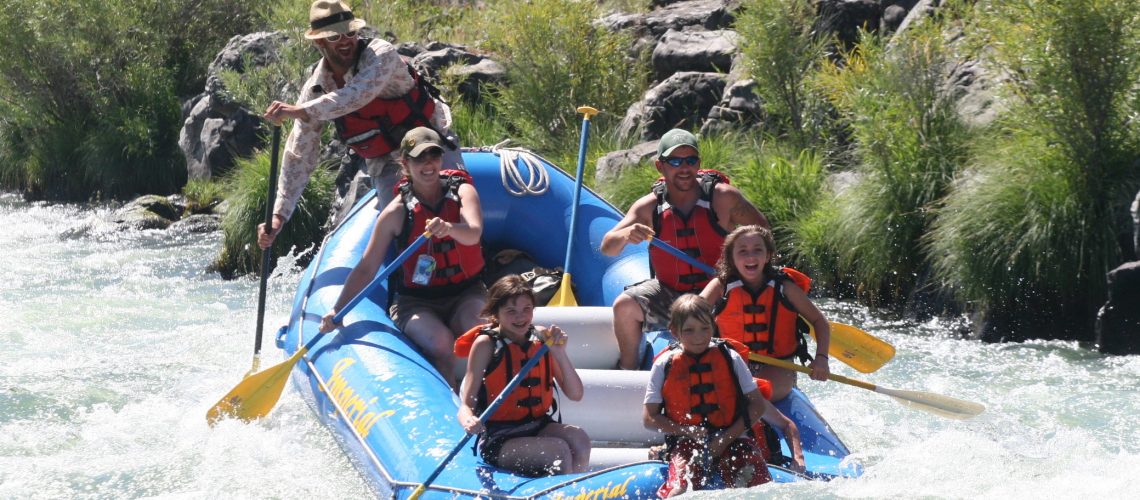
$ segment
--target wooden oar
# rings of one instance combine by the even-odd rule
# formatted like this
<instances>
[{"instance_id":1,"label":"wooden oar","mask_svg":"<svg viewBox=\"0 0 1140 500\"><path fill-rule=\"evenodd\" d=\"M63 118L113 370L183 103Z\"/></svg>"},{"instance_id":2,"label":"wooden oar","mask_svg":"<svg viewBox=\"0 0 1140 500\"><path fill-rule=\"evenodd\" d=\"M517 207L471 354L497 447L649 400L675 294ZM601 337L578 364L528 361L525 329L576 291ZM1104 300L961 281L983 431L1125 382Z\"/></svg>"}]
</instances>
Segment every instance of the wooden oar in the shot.
<instances>
[{"instance_id":1,"label":"wooden oar","mask_svg":"<svg viewBox=\"0 0 1140 500\"><path fill-rule=\"evenodd\" d=\"M577 107L577 112L584 115L582 127L577 166L575 191L573 200L567 245L564 263L562 280L558 289L547 305L557 307L572 307L578 305L571 287L571 258L577 223L577 213L580 200L584 174L584 169L588 140L591 116L597 114L598 110L588 106Z\"/></svg>"},{"instance_id":2,"label":"wooden oar","mask_svg":"<svg viewBox=\"0 0 1140 500\"><path fill-rule=\"evenodd\" d=\"M958 399L946 396L927 392L889 389L865 382L830 373L829 379L889 396L898 402L912 408L945 417L958 420L967 419L979 415L985 411L985 407L978 403ZM786 369L810 374L810 369L793 363L757 354L750 354L750 359L756 361Z\"/></svg>"},{"instance_id":3,"label":"wooden oar","mask_svg":"<svg viewBox=\"0 0 1140 500\"><path fill-rule=\"evenodd\" d=\"M833 322L829 322L831 329L831 340L828 351L830 356L836 358L863 373L870 373L879 369L895 355L895 348L890 344L854 326ZM649 243L663 250L711 276L715 276L715 270L710 266L685 253L669 244L656 238L652 238ZM810 332L814 339L814 328Z\"/></svg>"},{"instance_id":4,"label":"wooden oar","mask_svg":"<svg viewBox=\"0 0 1140 500\"><path fill-rule=\"evenodd\" d=\"M270 247L262 250L262 260L260 272L260 279L254 351L252 366L244 377L249 377L260 369L260 352L262 344L265 309L267 290L267 282L270 270L272 254L272 243ZM272 232L272 228L278 172L278 160L281 135L281 127L278 125L273 127L271 146L270 168L267 191L267 197L265 213L265 227L267 232Z\"/></svg>"},{"instance_id":5,"label":"wooden oar","mask_svg":"<svg viewBox=\"0 0 1140 500\"><path fill-rule=\"evenodd\" d=\"M489 405L479 417L479 421L485 425L487 421L501 405L506 398L520 383L536 365L548 350L549 345L544 343L532 358L527 361L520 370L510 381L504 389ZM466 434L433 471L423 483L417 487L409 497L409 500L416 500L426 489L442 472L450 462L475 434Z\"/></svg>"},{"instance_id":6,"label":"wooden oar","mask_svg":"<svg viewBox=\"0 0 1140 500\"><path fill-rule=\"evenodd\" d=\"M207 411L207 423L212 426L225 417L233 417L247 422L266 416L276 404L294 366L325 334L321 333L315 337L284 362L245 378L211 408ZM418 238L402 252L386 267L359 293L336 314L333 320L334 324L340 324L349 311L369 295L379 286L384 283L390 274L397 269L420 247L431 237L426 233Z\"/></svg>"}]
</instances>

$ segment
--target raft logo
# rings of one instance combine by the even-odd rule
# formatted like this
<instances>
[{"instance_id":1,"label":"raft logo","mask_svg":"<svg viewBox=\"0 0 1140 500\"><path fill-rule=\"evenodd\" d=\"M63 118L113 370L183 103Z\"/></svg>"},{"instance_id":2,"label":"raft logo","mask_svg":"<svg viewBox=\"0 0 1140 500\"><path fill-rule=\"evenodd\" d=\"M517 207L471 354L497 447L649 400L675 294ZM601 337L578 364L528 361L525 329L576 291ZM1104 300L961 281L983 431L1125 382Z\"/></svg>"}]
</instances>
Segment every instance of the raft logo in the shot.
<instances>
[{"instance_id":1,"label":"raft logo","mask_svg":"<svg viewBox=\"0 0 1140 500\"><path fill-rule=\"evenodd\" d=\"M558 493L552 497L555 500L597 500L617 498L625 498L627 495L627 489L628 483L635 477L631 474L623 483L614 485L612 481L607 483L605 486L571 496L562 493Z\"/></svg>"},{"instance_id":2,"label":"raft logo","mask_svg":"<svg viewBox=\"0 0 1140 500\"><path fill-rule=\"evenodd\" d=\"M344 414L344 418L348 420L362 439L367 437L373 425L382 417L394 415L395 411L390 409L382 412L375 412L365 411L377 403L378 397L374 397L366 402L358 395L358 391L344 378L343 372L357 362L353 358L343 358L336 363L332 371L332 376L324 387L326 394L339 405Z\"/></svg>"}]
</instances>

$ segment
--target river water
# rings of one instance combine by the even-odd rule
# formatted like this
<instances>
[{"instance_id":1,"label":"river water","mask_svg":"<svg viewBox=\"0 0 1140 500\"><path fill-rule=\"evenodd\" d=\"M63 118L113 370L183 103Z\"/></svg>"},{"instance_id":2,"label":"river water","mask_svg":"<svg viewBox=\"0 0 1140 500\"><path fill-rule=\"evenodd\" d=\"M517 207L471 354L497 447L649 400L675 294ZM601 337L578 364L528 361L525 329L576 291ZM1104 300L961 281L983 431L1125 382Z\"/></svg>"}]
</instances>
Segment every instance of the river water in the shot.
<instances>
[{"instance_id":1,"label":"river water","mask_svg":"<svg viewBox=\"0 0 1140 500\"><path fill-rule=\"evenodd\" d=\"M0 341L5 355L0 367L0 498L360 498L372 494L332 438L290 386L269 418L251 425L228 421L209 429L203 414L250 369L256 317L257 280L226 281L203 271L220 248L220 234L199 235L160 231L115 232L101 226L78 235L75 230L109 212L109 208L24 203L14 195L0 195L0 243L6 263L0 267ZM941 320L923 324L874 320L861 306L821 300L821 307L832 320L856 324L896 346L898 356L876 374L861 374L837 364L835 372L885 387L943 394L987 405L986 414L968 421L955 421L910 409L885 396L845 385L802 380L802 386L866 469L862 478L754 488L716 494L715 498L884 498L1134 498L1140 487L1140 441L1133 436L1140 409L1140 356L1106 357L1068 341L994 345L958 340L953 333L962 325ZM286 320L299 272L284 264L270 282L263 368L281 360L271 335Z\"/></svg>"}]
</instances>

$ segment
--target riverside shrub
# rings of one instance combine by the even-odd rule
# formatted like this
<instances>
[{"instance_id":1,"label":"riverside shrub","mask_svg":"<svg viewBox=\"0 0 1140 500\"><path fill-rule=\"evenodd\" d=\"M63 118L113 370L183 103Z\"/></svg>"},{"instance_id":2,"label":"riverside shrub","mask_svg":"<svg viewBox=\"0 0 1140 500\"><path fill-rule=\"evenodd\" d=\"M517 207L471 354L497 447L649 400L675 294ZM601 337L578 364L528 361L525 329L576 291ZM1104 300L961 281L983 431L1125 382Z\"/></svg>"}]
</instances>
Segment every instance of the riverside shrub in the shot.
<instances>
[{"instance_id":1,"label":"riverside shrub","mask_svg":"<svg viewBox=\"0 0 1140 500\"><path fill-rule=\"evenodd\" d=\"M1121 262L1124 254L1116 236L1140 181L1136 158L1140 158L1140 133L1134 123L1140 100L1136 90L1140 74L1140 20L1133 3L1096 0L979 1L980 23L969 32L977 44L992 47L995 63L1017 77L1007 80L1002 90L1010 109L974 155L974 167L960 177L941 211L929 240L936 269L964 302L1005 317L1040 318L1048 324L1076 316L1073 331L1051 335L1078 338L1090 331L1095 310L1106 298L1105 274ZM1018 331L1004 332L1016 339L1035 335L1023 323Z\"/></svg>"},{"instance_id":2,"label":"riverside shrub","mask_svg":"<svg viewBox=\"0 0 1140 500\"><path fill-rule=\"evenodd\" d=\"M61 0L50 2L15 2L0 10L0 142L0 182L4 188L21 190L30 198L85 200L95 198L122 198L145 193L166 194L176 192L186 181L184 158L176 143L181 124L180 100L202 91L206 66L231 35L251 30L257 19L250 7L220 0Z\"/></svg>"}]
</instances>

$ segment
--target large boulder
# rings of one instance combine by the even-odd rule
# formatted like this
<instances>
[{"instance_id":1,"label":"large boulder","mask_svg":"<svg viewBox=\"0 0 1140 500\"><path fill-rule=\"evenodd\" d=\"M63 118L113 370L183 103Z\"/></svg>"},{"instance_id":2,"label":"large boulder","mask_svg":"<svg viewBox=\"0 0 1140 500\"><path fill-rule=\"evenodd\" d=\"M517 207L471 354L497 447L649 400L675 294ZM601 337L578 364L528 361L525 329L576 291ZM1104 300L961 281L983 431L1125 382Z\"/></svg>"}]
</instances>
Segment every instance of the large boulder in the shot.
<instances>
[{"instance_id":1,"label":"large boulder","mask_svg":"<svg viewBox=\"0 0 1140 500\"><path fill-rule=\"evenodd\" d=\"M625 170L635 167L643 162L652 161L656 155L657 141L646 141L639 144L628 150L620 150L611 152L598 159L596 163L595 178L596 186L613 180L620 176Z\"/></svg>"},{"instance_id":2,"label":"large boulder","mask_svg":"<svg viewBox=\"0 0 1140 500\"><path fill-rule=\"evenodd\" d=\"M652 52L652 64L656 81L660 81L679 71L716 72L727 73L733 65L733 56L738 51L739 37L735 31L728 30L700 31L685 31L669 30L661 38Z\"/></svg>"},{"instance_id":3,"label":"large boulder","mask_svg":"<svg viewBox=\"0 0 1140 500\"><path fill-rule=\"evenodd\" d=\"M756 92L757 81L750 79L733 82L724 92L721 101L711 109L700 131L702 135L712 134L735 129L748 129L762 125L765 116L760 97Z\"/></svg>"},{"instance_id":4,"label":"large boulder","mask_svg":"<svg viewBox=\"0 0 1140 500\"><path fill-rule=\"evenodd\" d=\"M1124 263L1107 274L1109 300L1098 312L1095 328L1096 344L1100 352L1108 354L1140 354L1140 261Z\"/></svg>"},{"instance_id":5,"label":"large boulder","mask_svg":"<svg viewBox=\"0 0 1140 500\"><path fill-rule=\"evenodd\" d=\"M220 75L222 71L230 70L242 73L249 69L247 65L255 67L271 64L278 59L281 48L287 41L287 36L278 32L260 32L251 34L232 37L208 68L206 89L203 93L187 101L183 106L184 124L179 136L179 145L185 155L189 178L207 178L222 174L232 168L237 158L250 156L256 149L265 146L259 133L262 126L260 117L227 98Z\"/></svg>"},{"instance_id":6,"label":"large boulder","mask_svg":"<svg viewBox=\"0 0 1140 500\"><path fill-rule=\"evenodd\" d=\"M619 126L619 135L623 138L636 138L642 141L656 140L667 131L674 128L697 129L704 121L710 110L720 102L729 77L722 73L680 72L674 74L658 85L646 92L645 97L640 101L631 105Z\"/></svg>"}]
</instances>

